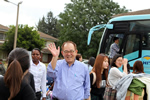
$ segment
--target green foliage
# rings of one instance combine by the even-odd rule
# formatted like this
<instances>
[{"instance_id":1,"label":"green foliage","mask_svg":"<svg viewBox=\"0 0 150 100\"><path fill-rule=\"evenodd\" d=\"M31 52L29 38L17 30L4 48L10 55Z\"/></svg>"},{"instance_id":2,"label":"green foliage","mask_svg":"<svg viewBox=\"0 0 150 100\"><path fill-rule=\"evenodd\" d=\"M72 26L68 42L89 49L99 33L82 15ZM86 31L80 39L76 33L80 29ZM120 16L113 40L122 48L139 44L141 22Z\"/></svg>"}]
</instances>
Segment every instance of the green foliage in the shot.
<instances>
[{"instance_id":1,"label":"green foliage","mask_svg":"<svg viewBox=\"0 0 150 100\"><path fill-rule=\"evenodd\" d=\"M40 36L37 32L33 27L28 27L28 25L19 25L18 29L17 42L17 47L25 48L26 49L30 51L34 48L38 48L40 49L44 46L44 42L45 43L43 39L40 39ZM2 49L8 52L10 52L13 48L14 40L15 26L10 26L10 28L8 32L6 32L6 38L4 44L2 45Z\"/></svg>"},{"instance_id":2,"label":"green foliage","mask_svg":"<svg viewBox=\"0 0 150 100\"><path fill-rule=\"evenodd\" d=\"M46 19L43 15L43 18L40 20L39 21L37 26L38 30L42 32L50 35L57 38L58 37L59 29L59 24L57 20L57 18L53 17L53 13L51 12L52 11L48 12Z\"/></svg>"},{"instance_id":3,"label":"green foliage","mask_svg":"<svg viewBox=\"0 0 150 100\"><path fill-rule=\"evenodd\" d=\"M97 51L99 46L99 42L101 38L103 30L100 30L96 32L92 35L91 43L88 47L87 42L88 33L90 29L91 28L99 24L106 24L108 21L113 15L123 13L128 12L125 7L121 8L120 7L119 5L111 0L71 0L71 3L67 4L66 5L64 13L60 13L59 16L60 17L59 21L61 25L60 30L59 45L60 45L65 41L71 40L72 41L76 43L78 47L78 52L82 54L84 58L88 58L91 56L95 56L97 55Z\"/></svg>"}]
</instances>

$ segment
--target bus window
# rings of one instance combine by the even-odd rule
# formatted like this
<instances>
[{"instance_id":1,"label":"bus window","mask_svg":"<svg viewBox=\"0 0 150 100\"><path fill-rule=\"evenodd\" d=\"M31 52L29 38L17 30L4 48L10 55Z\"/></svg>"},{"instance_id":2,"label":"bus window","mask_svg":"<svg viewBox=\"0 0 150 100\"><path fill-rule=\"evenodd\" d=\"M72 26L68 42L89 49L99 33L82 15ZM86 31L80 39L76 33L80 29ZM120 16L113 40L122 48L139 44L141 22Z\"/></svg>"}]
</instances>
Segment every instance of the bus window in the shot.
<instances>
[{"instance_id":1,"label":"bus window","mask_svg":"<svg viewBox=\"0 0 150 100\"><path fill-rule=\"evenodd\" d=\"M128 31L136 32L134 31L138 32L142 32L145 31L143 32L148 31L149 33L150 29L150 24L149 26L150 21L146 20L147 21L136 21L130 22L130 30Z\"/></svg>"},{"instance_id":2,"label":"bus window","mask_svg":"<svg viewBox=\"0 0 150 100\"><path fill-rule=\"evenodd\" d=\"M150 33L145 33L142 38L142 45L143 49L148 50L150 49Z\"/></svg>"},{"instance_id":3,"label":"bus window","mask_svg":"<svg viewBox=\"0 0 150 100\"><path fill-rule=\"evenodd\" d=\"M127 60L130 60L135 59L139 57L140 43L140 35L134 34L130 34L129 36L128 34L126 41L127 39L127 41L124 48L124 57L127 58L129 59Z\"/></svg>"}]
</instances>

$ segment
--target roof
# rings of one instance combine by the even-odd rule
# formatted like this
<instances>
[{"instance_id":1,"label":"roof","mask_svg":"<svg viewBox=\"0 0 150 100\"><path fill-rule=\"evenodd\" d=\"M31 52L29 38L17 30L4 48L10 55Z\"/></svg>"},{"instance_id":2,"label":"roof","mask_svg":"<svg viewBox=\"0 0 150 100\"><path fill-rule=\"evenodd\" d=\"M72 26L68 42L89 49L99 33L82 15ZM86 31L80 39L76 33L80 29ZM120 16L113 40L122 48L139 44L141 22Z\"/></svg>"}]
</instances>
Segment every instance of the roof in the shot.
<instances>
[{"instance_id":1,"label":"roof","mask_svg":"<svg viewBox=\"0 0 150 100\"><path fill-rule=\"evenodd\" d=\"M40 37L46 40L57 41L58 41L58 39L49 35L39 31L38 32L40 35Z\"/></svg>"},{"instance_id":2,"label":"roof","mask_svg":"<svg viewBox=\"0 0 150 100\"><path fill-rule=\"evenodd\" d=\"M56 42L54 41L58 41L58 39L49 35L39 31L37 31L40 35L40 37L46 40L50 40ZM4 31L4 32L9 30L10 29L6 26L0 24L0 31Z\"/></svg>"},{"instance_id":3,"label":"roof","mask_svg":"<svg viewBox=\"0 0 150 100\"><path fill-rule=\"evenodd\" d=\"M114 18L115 17L128 15L137 15L146 14L150 14L150 9L143 9L145 10L140 10L126 13L119 14L112 16Z\"/></svg>"},{"instance_id":4,"label":"roof","mask_svg":"<svg viewBox=\"0 0 150 100\"><path fill-rule=\"evenodd\" d=\"M0 31L8 31L10 29L8 27L0 24Z\"/></svg>"},{"instance_id":5,"label":"roof","mask_svg":"<svg viewBox=\"0 0 150 100\"><path fill-rule=\"evenodd\" d=\"M51 54L51 53L47 48L43 48L41 51L42 53Z\"/></svg>"},{"instance_id":6,"label":"roof","mask_svg":"<svg viewBox=\"0 0 150 100\"><path fill-rule=\"evenodd\" d=\"M141 15L129 15L116 17L109 20L109 24L110 23L114 21L124 21L137 20L145 20L150 19L150 14L145 14Z\"/></svg>"}]
</instances>

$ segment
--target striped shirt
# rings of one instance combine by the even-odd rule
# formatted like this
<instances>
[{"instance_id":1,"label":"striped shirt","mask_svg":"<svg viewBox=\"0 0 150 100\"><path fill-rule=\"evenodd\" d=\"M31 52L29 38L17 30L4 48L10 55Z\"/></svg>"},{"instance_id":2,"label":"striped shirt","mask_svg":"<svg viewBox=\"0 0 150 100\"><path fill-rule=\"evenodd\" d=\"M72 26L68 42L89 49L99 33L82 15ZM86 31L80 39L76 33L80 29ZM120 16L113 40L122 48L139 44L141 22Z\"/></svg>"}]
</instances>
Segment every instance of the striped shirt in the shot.
<instances>
[{"instance_id":1,"label":"striped shirt","mask_svg":"<svg viewBox=\"0 0 150 100\"><path fill-rule=\"evenodd\" d=\"M115 43L113 43L110 47L110 53L109 58L113 58L119 51L119 46Z\"/></svg>"}]
</instances>

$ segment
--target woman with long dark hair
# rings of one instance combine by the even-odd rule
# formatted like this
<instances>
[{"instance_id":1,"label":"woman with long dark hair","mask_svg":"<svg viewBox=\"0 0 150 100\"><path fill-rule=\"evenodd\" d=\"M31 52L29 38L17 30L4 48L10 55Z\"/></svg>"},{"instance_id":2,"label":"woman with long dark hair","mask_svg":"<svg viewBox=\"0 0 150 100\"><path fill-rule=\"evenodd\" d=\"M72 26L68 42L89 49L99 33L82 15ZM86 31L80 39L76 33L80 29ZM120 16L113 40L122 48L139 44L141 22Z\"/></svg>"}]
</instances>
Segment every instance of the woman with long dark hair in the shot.
<instances>
[{"instance_id":1,"label":"woman with long dark hair","mask_svg":"<svg viewBox=\"0 0 150 100\"><path fill-rule=\"evenodd\" d=\"M93 68L90 74L91 91L91 100L103 100L104 90L105 92L105 87L107 82L105 81L107 81L108 73L108 67L109 65L108 58L107 56L103 54L99 54L96 58Z\"/></svg>"},{"instance_id":2,"label":"woman with long dark hair","mask_svg":"<svg viewBox=\"0 0 150 100\"><path fill-rule=\"evenodd\" d=\"M30 85L25 81L27 80L24 80L24 76L28 73L28 70L30 65L29 56L27 50L21 48L17 48L13 50L12 50L8 56L8 65L7 70L4 76L5 77L0 77L0 100L36 100L35 94L33 90Z\"/></svg>"},{"instance_id":3,"label":"woman with long dark hair","mask_svg":"<svg viewBox=\"0 0 150 100\"><path fill-rule=\"evenodd\" d=\"M113 58L112 60L111 67L108 77L109 84L111 87L115 86L116 83L124 76L128 74L127 67L128 60L127 59L123 59L123 56L120 54L116 54ZM124 68L122 73L118 68L120 68L123 64Z\"/></svg>"}]
</instances>

